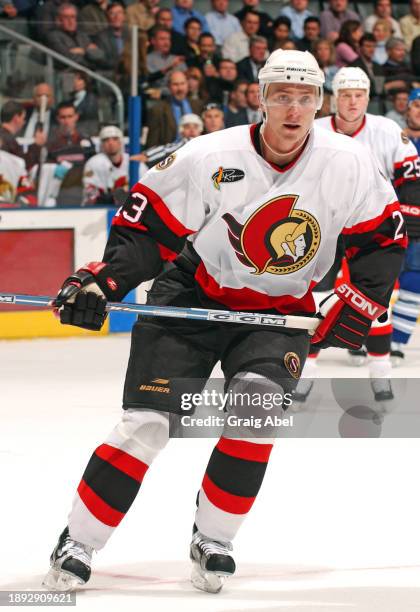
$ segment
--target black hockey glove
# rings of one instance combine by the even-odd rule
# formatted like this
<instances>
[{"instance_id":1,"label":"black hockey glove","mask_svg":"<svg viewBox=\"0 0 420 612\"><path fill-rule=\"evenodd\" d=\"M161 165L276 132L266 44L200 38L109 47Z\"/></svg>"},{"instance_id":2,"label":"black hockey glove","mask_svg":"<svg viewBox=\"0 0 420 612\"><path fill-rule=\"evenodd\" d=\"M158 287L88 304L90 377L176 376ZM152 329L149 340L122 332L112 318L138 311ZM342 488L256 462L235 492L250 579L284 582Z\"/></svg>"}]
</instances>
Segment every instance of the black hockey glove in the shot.
<instances>
[{"instance_id":1,"label":"black hockey glove","mask_svg":"<svg viewBox=\"0 0 420 612\"><path fill-rule=\"evenodd\" d=\"M335 293L330 295L320 303L319 314L323 318L311 340L311 344L313 349L332 347L330 346L355 350L360 348L366 340L373 321L387 312L387 308L369 298L350 283L344 283L335 289Z\"/></svg>"},{"instance_id":2,"label":"black hockey glove","mask_svg":"<svg viewBox=\"0 0 420 612\"><path fill-rule=\"evenodd\" d=\"M110 267L106 264L101 262L92 262L80 269L65 280L53 304L62 324L73 325L98 332L103 325L107 316L106 307L107 299L115 299L112 293L119 293L119 286Z\"/></svg>"}]
</instances>

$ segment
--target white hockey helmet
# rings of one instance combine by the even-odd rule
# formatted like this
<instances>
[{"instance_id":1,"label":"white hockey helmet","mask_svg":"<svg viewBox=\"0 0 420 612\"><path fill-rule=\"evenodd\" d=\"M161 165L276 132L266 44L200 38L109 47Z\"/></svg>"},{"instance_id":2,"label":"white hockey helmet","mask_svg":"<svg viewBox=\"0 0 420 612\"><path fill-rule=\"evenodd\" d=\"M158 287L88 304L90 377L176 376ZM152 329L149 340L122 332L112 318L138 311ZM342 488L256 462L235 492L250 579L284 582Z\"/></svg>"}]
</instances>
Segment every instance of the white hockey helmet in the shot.
<instances>
[{"instance_id":1,"label":"white hockey helmet","mask_svg":"<svg viewBox=\"0 0 420 612\"><path fill-rule=\"evenodd\" d=\"M201 118L197 115L193 113L187 113L182 116L179 122L179 127L180 131L184 126L188 124L192 124L196 125L200 128L200 132L204 131L203 130L203 122Z\"/></svg>"},{"instance_id":2,"label":"white hockey helmet","mask_svg":"<svg viewBox=\"0 0 420 612\"><path fill-rule=\"evenodd\" d=\"M105 140L109 138L118 138L122 141L124 137L122 132L121 129L116 126L112 125L107 125L109 126L104 126L101 130L99 134L99 137L101 141Z\"/></svg>"},{"instance_id":3,"label":"white hockey helmet","mask_svg":"<svg viewBox=\"0 0 420 612\"><path fill-rule=\"evenodd\" d=\"M266 62L259 72L258 77L260 85L260 89L261 99L264 100L264 95L266 91L266 86L272 83L283 83L313 85L318 88L318 96L317 109L321 109L323 98L323 85L325 81L325 76L323 72L320 68L314 56L309 51L287 50L278 49L271 53Z\"/></svg>"},{"instance_id":4,"label":"white hockey helmet","mask_svg":"<svg viewBox=\"0 0 420 612\"><path fill-rule=\"evenodd\" d=\"M334 96L337 97L339 91L343 89L361 89L366 91L368 96L370 91L370 81L366 73L361 68L355 67L343 67L335 75L332 82L332 88Z\"/></svg>"}]
</instances>

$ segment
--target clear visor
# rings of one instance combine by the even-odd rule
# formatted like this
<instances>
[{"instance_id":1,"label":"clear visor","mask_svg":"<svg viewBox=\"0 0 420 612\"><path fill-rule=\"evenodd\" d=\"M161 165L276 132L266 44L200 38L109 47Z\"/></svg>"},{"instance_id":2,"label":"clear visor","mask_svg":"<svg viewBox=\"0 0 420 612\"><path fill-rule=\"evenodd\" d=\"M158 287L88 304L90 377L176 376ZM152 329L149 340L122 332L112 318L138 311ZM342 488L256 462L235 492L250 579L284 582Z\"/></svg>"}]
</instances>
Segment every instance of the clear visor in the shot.
<instances>
[{"instance_id":1,"label":"clear visor","mask_svg":"<svg viewBox=\"0 0 420 612\"><path fill-rule=\"evenodd\" d=\"M282 92L274 92L272 93L268 92L268 96L264 99L266 107L289 107L296 106L303 109L316 109L319 101L316 93L303 93L299 95L293 95Z\"/></svg>"}]
</instances>

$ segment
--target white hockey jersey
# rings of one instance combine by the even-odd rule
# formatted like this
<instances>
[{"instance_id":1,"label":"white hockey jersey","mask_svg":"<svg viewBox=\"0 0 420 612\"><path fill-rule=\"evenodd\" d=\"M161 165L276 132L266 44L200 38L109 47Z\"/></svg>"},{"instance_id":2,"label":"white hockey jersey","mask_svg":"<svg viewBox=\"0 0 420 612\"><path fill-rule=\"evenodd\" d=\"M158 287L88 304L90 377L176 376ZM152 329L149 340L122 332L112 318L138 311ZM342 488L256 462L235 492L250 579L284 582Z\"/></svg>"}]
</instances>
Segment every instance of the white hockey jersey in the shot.
<instances>
[{"instance_id":1,"label":"white hockey jersey","mask_svg":"<svg viewBox=\"0 0 420 612\"><path fill-rule=\"evenodd\" d=\"M375 157L382 173L398 187L407 180L418 180L420 176L420 167L417 162L418 156L415 146L402 131L396 122L386 117L374 115L367 113L361 126L351 137L369 148L371 152ZM316 125L334 132L338 132L334 116L328 116L316 120Z\"/></svg>"},{"instance_id":2,"label":"white hockey jersey","mask_svg":"<svg viewBox=\"0 0 420 612\"><path fill-rule=\"evenodd\" d=\"M8 205L36 206L36 200L33 186L27 175L24 159L2 150L0 150L0 206L4 207Z\"/></svg>"},{"instance_id":3,"label":"white hockey jersey","mask_svg":"<svg viewBox=\"0 0 420 612\"><path fill-rule=\"evenodd\" d=\"M115 217L109 243L104 258L127 287L148 276L147 262L133 244L133 232L150 235L161 247L161 256L176 256L188 236L200 260L195 275L195 281L206 298L233 310L273 310L285 313L315 311L311 289L326 273L334 262L338 234L344 233L348 238L347 245L354 259L352 280L371 297L386 303L399 268L406 239L400 209L393 189L380 173L367 149L350 138L328 132L317 126L312 129L303 152L290 164L281 168L267 162L261 155L259 136L260 125L236 127L196 138L151 169L132 190L131 196ZM383 265L383 274L377 271L378 257Z\"/></svg>"},{"instance_id":4,"label":"white hockey jersey","mask_svg":"<svg viewBox=\"0 0 420 612\"><path fill-rule=\"evenodd\" d=\"M112 203L112 192L119 188L124 189L128 191L129 183L129 155L124 152L121 165L115 165L106 154L102 152L93 156L86 162L83 173L83 205L90 205L98 203ZM144 175L148 168L144 164L140 164L140 177Z\"/></svg>"}]
</instances>

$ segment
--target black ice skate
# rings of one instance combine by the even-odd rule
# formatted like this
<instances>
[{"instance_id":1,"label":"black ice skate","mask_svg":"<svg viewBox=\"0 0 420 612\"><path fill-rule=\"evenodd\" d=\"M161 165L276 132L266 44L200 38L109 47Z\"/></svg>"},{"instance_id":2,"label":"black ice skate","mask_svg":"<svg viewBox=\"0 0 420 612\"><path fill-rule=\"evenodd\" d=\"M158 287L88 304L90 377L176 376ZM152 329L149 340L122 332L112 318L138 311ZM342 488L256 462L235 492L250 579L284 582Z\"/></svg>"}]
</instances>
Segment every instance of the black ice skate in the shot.
<instances>
[{"instance_id":1,"label":"black ice skate","mask_svg":"<svg viewBox=\"0 0 420 612\"><path fill-rule=\"evenodd\" d=\"M390 401L394 399L391 383L389 379L377 378L372 378L370 382L371 386L374 396L375 401L380 402L385 402Z\"/></svg>"},{"instance_id":2,"label":"black ice skate","mask_svg":"<svg viewBox=\"0 0 420 612\"><path fill-rule=\"evenodd\" d=\"M193 562L193 567L191 576L192 584L198 589L212 593L218 593L221 589L226 579L234 573L236 568L234 560L229 554L233 548L230 542L225 543L213 540L205 536L194 527L193 536L190 548L190 557Z\"/></svg>"},{"instance_id":3,"label":"black ice skate","mask_svg":"<svg viewBox=\"0 0 420 612\"><path fill-rule=\"evenodd\" d=\"M50 559L51 567L42 584L50 590L65 591L70 591L84 584L89 580L91 573L91 560L93 552L93 548L70 538L68 527L66 527L60 536L58 542L51 555Z\"/></svg>"},{"instance_id":4,"label":"black ice skate","mask_svg":"<svg viewBox=\"0 0 420 612\"><path fill-rule=\"evenodd\" d=\"M403 353L402 346L404 346L400 343L391 342L391 346L390 357L393 367L400 367L403 363L405 356L404 351Z\"/></svg>"}]
</instances>

